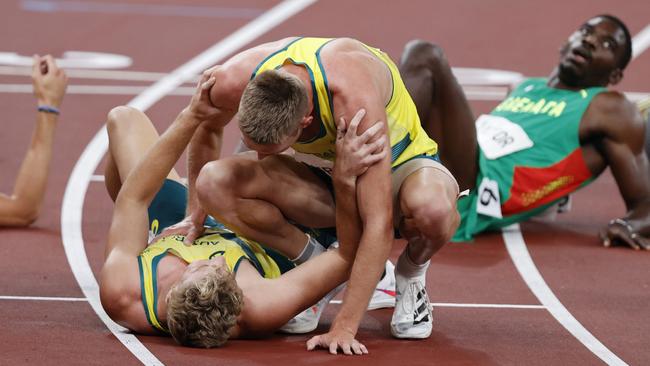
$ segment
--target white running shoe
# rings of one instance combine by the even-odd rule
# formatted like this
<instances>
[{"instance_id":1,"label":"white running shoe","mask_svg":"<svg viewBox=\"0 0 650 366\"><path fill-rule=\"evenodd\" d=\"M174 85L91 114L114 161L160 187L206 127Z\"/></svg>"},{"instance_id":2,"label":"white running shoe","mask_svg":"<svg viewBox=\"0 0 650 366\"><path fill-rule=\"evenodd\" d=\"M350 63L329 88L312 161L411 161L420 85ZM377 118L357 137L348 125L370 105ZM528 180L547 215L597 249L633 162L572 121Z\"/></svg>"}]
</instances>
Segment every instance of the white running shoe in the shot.
<instances>
[{"instance_id":1,"label":"white running shoe","mask_svg":"<svg viewBox=\"0 0 650 366\"><path fill-rule=\"evenodd\" d=\"M397 338L404 338L419 339L428 338L432 331L432 312L429 299L426 290L421 281L414 279L410 279L407 285L404 294L397 292L395 309L391 321L391 334Z\"/></svg>"},{"instance_id":2,"label":"white running shoe","mask_svg":"<svg viewBox=\"0 0 650 366\"><path fill-rule=\"evenodd\" d=\"M323 311L332 299L345 287L345 282L328 293L316 304L306 309L297 315L278 330L282 332L292 334L302 334L311 332L316 329Z\"/></svg>"},{"instance_id":3,"label":"white running shoe","mask_svg":"<svg viewBox=\"0 0 650 366\"><path fill-rule=\"evenodd\" d=\"M372 297L366 310L395 307L395 299L396 291L395 289L396 283L394 271L395 267L391 262L387 260L385 266L385 271L384 275L378 283L375 289Z\"/></svg>"}]
</instances>

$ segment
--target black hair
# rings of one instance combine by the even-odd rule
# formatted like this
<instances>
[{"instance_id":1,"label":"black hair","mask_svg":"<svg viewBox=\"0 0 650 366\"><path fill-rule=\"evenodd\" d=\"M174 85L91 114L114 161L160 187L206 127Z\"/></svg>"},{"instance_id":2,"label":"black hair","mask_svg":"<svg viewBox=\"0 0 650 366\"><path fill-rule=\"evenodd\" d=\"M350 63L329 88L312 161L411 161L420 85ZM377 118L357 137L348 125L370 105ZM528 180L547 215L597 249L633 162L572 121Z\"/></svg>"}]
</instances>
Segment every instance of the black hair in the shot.
<instances>
[{"instance_id":1,"label":"black hair","mask_svg":"<svg viewBox=\"0 0 650 366\"><path fill-rule=\"evenodd\" d=\"M619 61L618 65L621 70L624 70L629 63L631 59L632 55L632 39L629 30L623 21L617 17L610 14L602 14L591 18L604 18L614 23L623 31L625 38L626 43L623 56Z\"/></svg>"}]
</instances>

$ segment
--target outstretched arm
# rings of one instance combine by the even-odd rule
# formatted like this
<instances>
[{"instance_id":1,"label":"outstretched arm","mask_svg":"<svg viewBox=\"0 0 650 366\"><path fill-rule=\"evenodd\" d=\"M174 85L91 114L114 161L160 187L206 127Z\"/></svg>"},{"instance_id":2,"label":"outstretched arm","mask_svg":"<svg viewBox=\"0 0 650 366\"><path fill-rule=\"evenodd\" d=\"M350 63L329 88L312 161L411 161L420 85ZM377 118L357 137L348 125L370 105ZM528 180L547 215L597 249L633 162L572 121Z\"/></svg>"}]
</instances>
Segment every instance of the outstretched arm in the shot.
<instances>
[{"instance_id":1,"label":"outstretched arm","mask_svg":"<svg viewBox=\"0 0 650 366\"><path fill-rule=\"evenodd\" d=\"M223 128L233 118L237 111L238 100L237 83L233 86L233 80L237 80L235 73L232 69L218 65L206 71L215 81L215 85L210 91L208 102L215 108L215 113L210 119L201 124L194 134L189 144L188 151L188 201L186 218L165 232L169 233L176 232L186 234L185 244L189 244L202 233L204 221L207 215L199 203L195 187L196 180L202 167L208 162L219 159L220 155Z\"/></svg>"},{"instance_id":2,"label":"outstretched arm","mask_svg":"<svg viewBox=\"0 0 650 366\"><path fill-rule=\"evenodd\" d=\"M206 102L210 88L215 81L205 73L189 106L183 110L169 128L149 150L125 180L116 199L112 222L109 231L106 253L106 261L102 269L100 292L102 303L109 315L115 320L135 330L150 329L146 326L142 326L143 318L140 314L142 308L140 304L140 288L138 272L137 257L147 244L148 234L148 217L147 208L162 185L169 172L177 161L200 123L210 117L214 112L214 108Z\"/></svg>"},{"instance_id":3,"label":"outstretched arm","mask_svg":"<svg viewBox=\"0 0 650 366\"><path fill-rule=\"evenodd\" d=\"M626 203L627 212L624 217L613 220L602 234L604 244L608 246L613 242L623 243L635 249L643 249L650 250L650 166L647 156L644 151L645 124L635 106L618 93L610 93L602 104L603 126L603 138L598 148L610 167L622 197Z\"/></svg>"},{"instance_id":4,"label":"outstretched arm","mask_svg":"<svg viewBox=\"0 0 650 366\"><path fill-rule=\"evenodd\" d=\"M345 205L337 208L337 214L346 217L358 217L358 219L348 221L347 225L337 218L337 235L358 243L354 262L341 309L337 315L328 333L320 337L319 344L335 353L338 347L346 351L355 342L354 338L375 286L380 277L393 242L392 219L391 179L390 174L391 156L387 153L381 160L371 166L357 181L355 192L355 198L358 209L351 212L341 212L352 208ZM366 58L356 58L354 53L350 59L345 54L338 55L335 62L339 62L340 78L332 82L337 88L332 90L334 109L339 116L350 116L363 107L366 111L366 116L357 129L362 133L378 125L382 132L384 148L389 149L385 107L390 97L392 81L384 63L373 69L375 65L362 62ZM336 191L343 189L339 181L334 181ZM343 203L338 195L335 200L337 205ZM377 136L369 142L375 143L381 137Z\"/></svg>"},{"instance_id":5,"label":"outstretched arm","mask_svg":"<svg viewBox=\"0 0 650 366\"><path fill-rule=\"evenodd\" d=\"M44 196L52 153L54 134L58 118L58 111L64 95L67 84L67 77L63 70L59 69L50 55L41 57L34 55L32 74L34 92L39 108L36 124L27 153L22 163L14 186L14 190L11 196L0 194L0 226L27 226L37 219Z\"/></svg>"}]
</instances>

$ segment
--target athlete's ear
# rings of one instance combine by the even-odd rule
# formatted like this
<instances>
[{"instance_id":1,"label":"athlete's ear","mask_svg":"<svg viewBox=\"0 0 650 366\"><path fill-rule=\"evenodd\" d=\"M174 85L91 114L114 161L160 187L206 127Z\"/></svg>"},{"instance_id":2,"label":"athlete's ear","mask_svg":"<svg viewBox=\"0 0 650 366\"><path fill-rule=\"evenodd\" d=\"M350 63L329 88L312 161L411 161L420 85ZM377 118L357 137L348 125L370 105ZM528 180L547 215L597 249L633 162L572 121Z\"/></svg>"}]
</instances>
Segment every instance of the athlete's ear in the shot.
<instances>
[{"instance_id":1,"label":"athlete's ear","mask_svg":"<svg viewBox=\"0 0 650 366\"><path fill-rule=\"evenodd\" d=\"M623 72L621 69L617 68L610 73L609 78L609 85L615 85L619 83L622 80L623 76Z\"/></svg>"},{"instance_id":2,"label":"athlete's ear","mask_svg":"<svg viewBox=\"0 0 650 366\"><path fill-rule=\"evenodd\" d=\"M300 122L300 126L301 128L305 128L311 124L313 120L313 116L309 115L304 117L303 118Z\"/></svg>"}]
</instances>

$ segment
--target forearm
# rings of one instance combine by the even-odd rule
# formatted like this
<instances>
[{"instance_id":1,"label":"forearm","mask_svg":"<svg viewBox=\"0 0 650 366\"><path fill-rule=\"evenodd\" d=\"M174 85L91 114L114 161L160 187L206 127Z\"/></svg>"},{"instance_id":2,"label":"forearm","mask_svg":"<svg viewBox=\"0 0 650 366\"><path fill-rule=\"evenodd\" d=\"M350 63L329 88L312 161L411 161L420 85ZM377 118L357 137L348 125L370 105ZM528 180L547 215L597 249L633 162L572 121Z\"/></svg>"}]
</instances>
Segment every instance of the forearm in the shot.
<instances>
[{"instance_id":1,"label":"forearm","mask_svg":"<svg viewBox=\"0 0 650 366\"><path fill-rule=\"evenodd\" d=\"M351 179L340 179L334 176L334 186L336 201L335 213L336 217L336 229L341 255L351 261L353 261L357 251L358 245L361 239L363 225L360 218L356 198L356 176Z\"/></svg>"},{"instance_id":2,"label":"forearm","mask_svg":"<svg viewBox=\"0 0 650 366\"><path fill-rule=\"evenodd\" d=\"M343 305L332 326L355 334L367 307L370 298L384 268L384 264L388 257L393 242L392 219L392 205L390 193L389 161L387 157L384 161L370 168L367 173L357 179L357 193L358 217L361 222L356 228L364 230L360 238L346 292L343 301Z\"/></svg>"},{"instance_id":3,"label":"forearm","mask_svg":"<svg viewBox=\"0 0 650 366\"><path fill-rule=\"evenodd\" d=\"M325 252L300 265L276 279L262 280L266 281L252 292L249 297L250 301L246 306L252 305L247 311L258 314L253 328L263 332L275 330L284 324L302 310L316 303L337 286L345 281L348 277L352 262L343 257L338 249L333 249ZM327 268L328 276L322 276L323 268ZM275 309L270 313L268 309Z\"/></svg>"},{"instance_id":4,"label":"forearm","mask_svg":"<svg viewBox=\"0 0 650 366\"><path fill-rule=\"evenodd\" d=\"M172 124L156 143L139 162L125 182L119 195L140 201L150 202L158 191L160 187L186 147L192 136L201 122L192 117L186 110L183 110Z\"/></svg>"},{"instance_id":5,"label":"forearm","mask_svg":"<svg viewBox=\"0 0 650 366\"><path fill-rule=\"evenodd\" d=\"M18 209L18 212L35 219L43 199L46 187L50 164L52 156L52 148L58 115L41 112L37 114L37 124L32 136L30 145L21 166L16 180L12 197Z\"/></svg>"},{"instance_id":6,"label":"forearm","mask_svg":"<svg viewBox=\"0 0 650 366\"><path fill-rule=\"evenodd\" d=\"M187 210L189 214L194 208L199 207L198 198L196 194L195 183L201 168L208 162L219 159L222 139L221 127L215 134L215 130L209 128L204 124L196 130L190 142L188 150L188 183L189 193Z\"/></svg>"},{"instance_id":7,"label":"forearm","mask_svg":"<svg viewBox=\"0 0 650 366\"><path fill-rule=\"evenodd\" d=\"M384 268L384 263L388 258L392 242L392 233L378 230L373 230L369 226L364 232L359 245L354 262L343 301L344 306L342 307L333 323L332 328L341 328L355 335L364 314L371 296Z\"/></svg>"},{"instance_id":8,"label":"forearm","mask_svg":"<svg viewBox=\"0 0 650 366\"><path fill-rule=\"evenodd\" d=\"M605 144L605 155L622 197L626 205L627 210L631 211L642 205L647 205L650 201L650 169L647 157L643 151L637 153L633 152L629 146L606 141Z\"/></svg>"}]
</instances>

